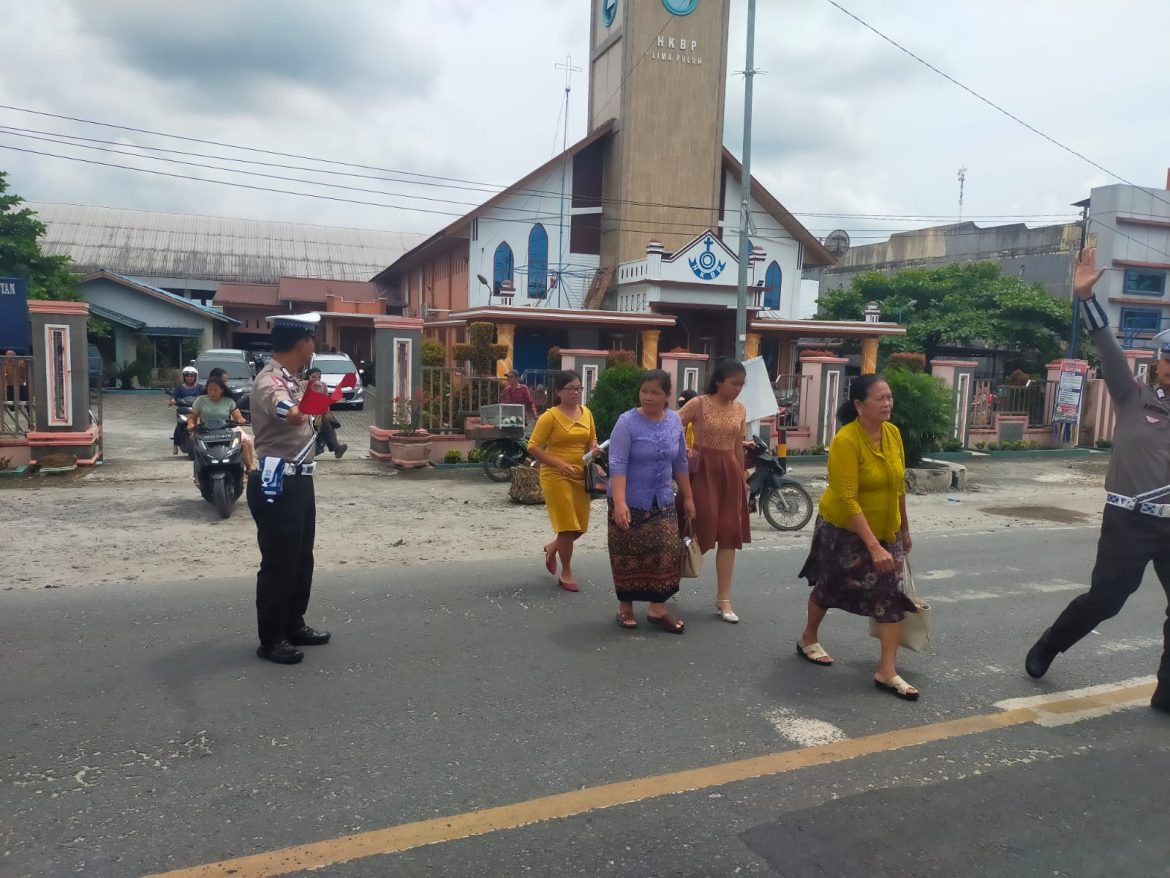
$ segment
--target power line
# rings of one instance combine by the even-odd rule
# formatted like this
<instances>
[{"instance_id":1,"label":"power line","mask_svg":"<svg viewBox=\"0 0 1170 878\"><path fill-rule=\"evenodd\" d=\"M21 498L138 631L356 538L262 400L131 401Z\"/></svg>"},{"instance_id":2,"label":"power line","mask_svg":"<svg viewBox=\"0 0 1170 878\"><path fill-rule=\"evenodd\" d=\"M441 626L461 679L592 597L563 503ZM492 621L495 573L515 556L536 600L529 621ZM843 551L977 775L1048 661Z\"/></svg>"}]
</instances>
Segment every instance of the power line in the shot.
<instances>
[{"instance_id":1,"label":"power line","mask_svg":"<svg viewBox=\"0 0 1170 878\"><path fill-rule=\"evenodd\" d=\"M1104 166L1080 152L1056 139L959 81L865 21L835 0L824 0L831 5L894 47L977 99L1060 149L1082 160L1113 178L1136 188L1144 188ZM1154 194L1155 199L1170 205L1170 202Z\"/></svg>"}]
</instances>

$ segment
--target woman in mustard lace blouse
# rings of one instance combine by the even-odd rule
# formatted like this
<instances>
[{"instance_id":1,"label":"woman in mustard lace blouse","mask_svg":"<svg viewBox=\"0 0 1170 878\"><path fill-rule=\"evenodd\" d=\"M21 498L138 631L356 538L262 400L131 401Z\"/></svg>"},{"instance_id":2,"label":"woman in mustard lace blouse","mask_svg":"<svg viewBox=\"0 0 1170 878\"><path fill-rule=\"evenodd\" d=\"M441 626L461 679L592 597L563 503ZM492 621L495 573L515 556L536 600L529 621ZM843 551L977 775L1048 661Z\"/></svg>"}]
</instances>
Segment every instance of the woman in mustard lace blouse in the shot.
<instances>
[{"instance_id":1,"label":"woman in mustard lace blouse","mask_svg":"<svg viewBox=\"0 0 1170 878\"><path fill-rule=\"evenodd\" d=\"M809 599L807 625L797 645L798 653L813 663L828 667L833 661L818 641L819 627L830 607L872 618L877 622L882 654L874 677L876 685L906 700L917 700L919 693L897 674L896 663L900 623L906 612L915 612L914 605L903 592L904 557L912 548L905 502L903 445L898 428L889 422L894 401L888 384L878 375L865 375L852 381L849 397L837 414L842 425L830 445L828 467L829 485L821 500L809 555L799 575L808 579L813 590Z\"/></svg>"}]
</instances>

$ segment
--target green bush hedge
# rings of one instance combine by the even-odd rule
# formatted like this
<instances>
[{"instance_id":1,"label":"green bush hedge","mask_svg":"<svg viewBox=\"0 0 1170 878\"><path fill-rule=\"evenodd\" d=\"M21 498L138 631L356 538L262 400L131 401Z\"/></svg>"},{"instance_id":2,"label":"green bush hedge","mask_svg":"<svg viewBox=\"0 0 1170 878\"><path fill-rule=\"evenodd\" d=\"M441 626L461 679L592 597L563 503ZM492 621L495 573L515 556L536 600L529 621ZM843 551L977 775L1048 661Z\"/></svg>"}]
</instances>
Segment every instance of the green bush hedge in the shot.
<instances>
[{"instance_id":1,"label":"green bush hedge","mask_svg":"<svg viewBox=\"0 0 1170 878\"><path fill-rule=\"evenodd\" d=\"M884 375L895 398L891 421L901 431L907 466L916 466L930 450L940 447L941 443L953 430L954 416L953 393L940 379L923 373L912 372L904 368L895 368Z\"/></svg>"}]
</instances>

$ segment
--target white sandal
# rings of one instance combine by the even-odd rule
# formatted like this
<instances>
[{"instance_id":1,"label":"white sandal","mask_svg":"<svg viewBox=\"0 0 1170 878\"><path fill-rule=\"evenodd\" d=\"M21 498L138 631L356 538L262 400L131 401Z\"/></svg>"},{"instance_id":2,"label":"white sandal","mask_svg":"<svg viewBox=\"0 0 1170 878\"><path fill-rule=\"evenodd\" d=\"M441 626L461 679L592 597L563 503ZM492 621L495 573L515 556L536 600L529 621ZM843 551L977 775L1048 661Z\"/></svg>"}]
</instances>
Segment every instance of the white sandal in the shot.
<instances>
[{"instance_id":1,"label":"white sandal","mask_svg":"<svg viewBox=\"0 0 1170 878\"><path fill-rule=\"evenodd\" d=\"M722 601L717 601L715 607L717 615L725 622L735 624L740 621L738 615L730 611L725 611L718 605L723 604L730 604L730 600L726 600Z\"/></svg>"},{"instance_id":2,"label":"white sandal","mask_svg":"<svg viewBox=\"0 0 1170 878\"><path fill-rule=\"evenodd\" d=\"M828 667L833 664L833 660L830 655L826 652L820 643L816 642L805 645L798 640L797 645L797 653L810 662L819 666ZM826 657L829 661L823 661Z\"/></svg>"},{"instance_id":3,"label":"white sandal","mask_svg":"<svg viewBox=\"0 0 1170 878\"><path fill-rule=\"evenodd\" d=\"M917 701L920 694L917 689L909 684L897 674L886 681L881 681L874 677L874 683L877 688L884 690L902 699L910 701Z\"/></svg>"}]
</instances>

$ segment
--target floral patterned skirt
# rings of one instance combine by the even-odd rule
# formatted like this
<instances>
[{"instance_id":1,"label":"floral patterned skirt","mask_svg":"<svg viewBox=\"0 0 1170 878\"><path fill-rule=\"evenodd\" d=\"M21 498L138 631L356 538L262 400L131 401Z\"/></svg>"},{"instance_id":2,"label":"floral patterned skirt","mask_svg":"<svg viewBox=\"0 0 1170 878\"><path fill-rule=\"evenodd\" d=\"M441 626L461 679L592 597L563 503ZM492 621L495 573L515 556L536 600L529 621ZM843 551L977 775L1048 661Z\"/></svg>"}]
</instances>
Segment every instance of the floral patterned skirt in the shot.
<instances>
[{"instance_id":1,"label":"floral patterned skirt","mask_svg":"<svg viewBox=\"0 0 1170 878\"><path fill-rule=\"evenodd\" d=\"M895 558L895 572L879 573L859 535L829 523L817 516L809 555L798 576L808 579L812 589L811 599L821 607L839 609L855 614L870 617L880 623L901 622L906 612L915 612L915 607L903 591L904 571L904 553L900 538L880 544Z\"/></svg>"},{"instance_id":2,"label":"floral patterned skirt","mask_svg":"<svg viewBox=\"0 0 1170 878\"><path fill-rule=\"evenodd\" d=\"M629 530L622 530L613 522L613 501L609 501L608 546L616 594L619 601L638 601L663 602L678 592L681 567L681 543L676 512L673 504L661 509L657 504L651 510L631 509L631 524Z\"/></svg>"}]
</instances>

